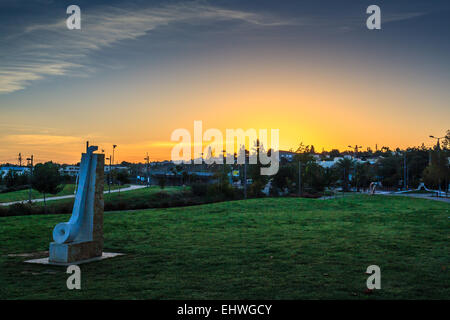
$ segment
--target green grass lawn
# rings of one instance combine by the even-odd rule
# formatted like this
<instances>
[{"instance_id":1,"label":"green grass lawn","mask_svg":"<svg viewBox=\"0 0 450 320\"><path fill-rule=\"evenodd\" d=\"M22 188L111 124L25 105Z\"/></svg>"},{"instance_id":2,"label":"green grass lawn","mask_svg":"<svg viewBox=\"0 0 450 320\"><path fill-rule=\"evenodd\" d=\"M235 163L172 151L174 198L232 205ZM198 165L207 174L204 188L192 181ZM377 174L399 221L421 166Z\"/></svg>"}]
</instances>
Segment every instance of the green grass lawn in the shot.
<instances>
[{"instance_id":1,"label":"green grass lawn","mask_svg":"<svg viewBox=\"0 0 450 320\"><path fill-rule=\"evenodd\" d=\"M28 200L29 198L29 189L4 193L0 193L0 203ZM47 194L46 197L73 195L75 190L75 184L66 184L61 192L55 195ZM43 194L42 194L37 191L33 189L32 192L32 199L36 199L43 198ZM118 188L118 185L112 185L110 190L114 190ZM122 189L130 185L121 186ZM106 185L105 190L109 187Z\"/></svg>"},{"instance_id":2,"label":"green grass lawn","mask_svg":"<svg viewBox=\"0 0 450 320\"><path fill-rule=\"evenodd\" d=\"M82 290L67 290L66 285L67 274L64 267L23 264L28 257L14 255L48 250L52 229L57 223L68 219L68 215L43 215L0 218L0 299L278 299L446 299L450 298L449 257L449 204L429 200L401 197L373 196L355 196L326 200L291 198L273 198L233 201L190 207L104 213L105 251L126 253L122 256L81 266ZM366 295L366 268L373 263L381 267L381 289L370 295Z\"/></svg>"}]
</instances>

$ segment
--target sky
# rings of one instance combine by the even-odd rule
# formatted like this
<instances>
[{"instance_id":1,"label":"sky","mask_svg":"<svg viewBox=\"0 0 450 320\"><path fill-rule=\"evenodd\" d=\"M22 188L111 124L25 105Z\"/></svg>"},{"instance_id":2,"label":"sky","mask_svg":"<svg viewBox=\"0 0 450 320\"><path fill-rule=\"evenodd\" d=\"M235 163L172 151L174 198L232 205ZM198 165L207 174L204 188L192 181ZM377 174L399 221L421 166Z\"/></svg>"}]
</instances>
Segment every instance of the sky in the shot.
<instances>
[{"instance_id":1,"label":"sky","mask_svg":"<svg viewBox=\"0 0 450 320\"><path fill-rule=\"evenodd\" d=\"M269 0L175 1L104 1L0 0L0 162L16 162L19 151L25 157L33 154L37 162L49 161L77 163L87 141L109 154L116 143L115 161L143 162L147 151L152 161L169 159L174 142L170 138L173 131L183 127L193 133L194 120L202 120L204 129L217 128L225 134L226 129L279 129L280 150L295 149L300 142L315 146L316 150L347 149L350 144L375 149L375 145L401 148L435 143L428 135L443 136L450 127L450 1L391 0L387 1ZM74 3L81 8L81 30L68 30L66 8ZM375 3L381 8L381 30L368 30L366 8Z\"/></svg>"}]
</instances>

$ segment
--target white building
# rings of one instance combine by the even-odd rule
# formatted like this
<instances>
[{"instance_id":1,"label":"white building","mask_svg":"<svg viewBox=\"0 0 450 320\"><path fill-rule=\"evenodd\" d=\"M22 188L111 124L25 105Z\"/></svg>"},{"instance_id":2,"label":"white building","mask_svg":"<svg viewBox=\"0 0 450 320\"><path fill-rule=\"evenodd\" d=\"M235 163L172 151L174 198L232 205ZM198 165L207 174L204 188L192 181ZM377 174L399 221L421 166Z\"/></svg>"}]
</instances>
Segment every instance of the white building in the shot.
<instances>
[{"instance_id":1,"label":"white building","mask_svg":"<svg viewBox=\"0 0 450 320\"><path fill-rule=\"evenodd\" d=\"M0 176L5 176L10 171L14 172L20 175L30 172L30 168L29 167L21 166L3 166L5 167L0 167Z\"/></svg>"},{"instance_id":2,"label":"white building","mask_svg":"<svg viewBox=\"0 0 450 320\"><path fill-rule=\"evenodd\" d=\"M71 176L77 176L79 171L79 166L66 166L60 169L60 173L63 174Z\"/></svg>"},{"instance_id":3,"label":"white building","mask_svg":"<svg viewBox=\"0 0 450 320\"><path fill-rule=\"evenodd\" d=\"M105 164L104 168L104 172L107 173L111 170L112 171L114 170L123 171L121 170L129 172L130 169L127 167L123 166L119 166L115 165L110 167L110 166Z\"/></svg>"},{"instance_id":4,"label":"white building","mask_svg":"<svg viewBox=\"0 0 450 320\"><path fill-rule=\"evenodd\" d=\"M79 172L79 166L75 166L71 165L73 166L66 166L60 169L61 174L65 174L71 176L77 176ZM124 170L129 171L129 168L124 166L119 166L115 165L117 166L111 166L111 171L114 170ZM105 165L104 168L104 172L107 173L110 171L110 167L109 165Z\"/></svg>"}]
</instances>

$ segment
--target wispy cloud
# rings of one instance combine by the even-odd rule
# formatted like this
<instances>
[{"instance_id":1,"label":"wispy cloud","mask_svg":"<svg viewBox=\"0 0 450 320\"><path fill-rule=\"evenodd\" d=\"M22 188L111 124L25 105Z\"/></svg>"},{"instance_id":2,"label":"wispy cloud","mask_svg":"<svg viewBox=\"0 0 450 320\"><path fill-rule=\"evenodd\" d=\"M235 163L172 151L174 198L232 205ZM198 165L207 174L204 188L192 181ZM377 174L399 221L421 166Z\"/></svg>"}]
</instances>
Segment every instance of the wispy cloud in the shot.
<instances>
[{"instance_id":1,"label":"wispy cloud","mask_svg":"<svg viewBox=\"0 0 450 320\"><path fill-rule=\"evenodd\" d=\"M160 27L175 23L184 23L191 24L208 21L225 21L234 20L261 27L279 26L286 23L259 14L235 10L230 10L192 2L192 3L172 5L155 8L136 9L111 7L98 7L87 12L82 10L82 30L67 30L65 18L54 21L47 24L29 24L19 32L6 35L2 41L2 53L0 53L0 93L9 93L26 88L32 82L49 76L72 75L82 75L91 72L85 68L90 52L110 47L123 40L136 39Z\"/></svg>"},{"instance_id":2,"label":"wispy cloud","mask_svg":"<svg viewBox=\"0 0 450 320\"><path fill-rule=\"evenodd\" d=\"M382 19L383 23L387 23L400 21L412 19L422 16L423 16L427 13L421 12L405 12L407 13L390 14L386 16L382 17Z\"/></svg>"},{"instance_id":3,"label":"wispy cloud","mask_svg":"<svg viewBox=\"0 0 450 320\"><path fill-rule=\"evenodd\" d=\"M76 143L77 144L82 144L83 140L82 138L73 136L49 135L37 134L18 134L20 135L14 134L16 135L8 135L4 137L4 142L12 142L19 145L33 145L31 146L42 145L46 146L49 145L64 145Z\"/></svg>"},{"instance_id":4,"label":"wispy cloud","mask_svg":"<svg viewBox=\"0 0 450 320\"><path fill-rule=\"evenodd\" d=\"M303 15L287 18L277 18L269 14L257 13L239 10L232 10L197 2L189 2L157 7L140 8L134 7L121 7L100 6L81 11L82 25L82 30L67 30L64 14L58 19L48 20L48 23L31 22L23 27L19 25L0 36L0 93L10 93L26 88L34 81L53 76L88 76L98 68L98 63L94 66L90 58L94 51L110 48L125 40L135 40L159 28L179 23L190 25L220 22L235 22L259 28L270 28L287 25L294 25L298 27L328 28L334 30L349 32L361 28L364 24L364 19L351 17L337 19L324 16L313 16ZM399 13L382 16L383 23L412 19L425 14L423 13Z\"/></svg>"}]
</instances>

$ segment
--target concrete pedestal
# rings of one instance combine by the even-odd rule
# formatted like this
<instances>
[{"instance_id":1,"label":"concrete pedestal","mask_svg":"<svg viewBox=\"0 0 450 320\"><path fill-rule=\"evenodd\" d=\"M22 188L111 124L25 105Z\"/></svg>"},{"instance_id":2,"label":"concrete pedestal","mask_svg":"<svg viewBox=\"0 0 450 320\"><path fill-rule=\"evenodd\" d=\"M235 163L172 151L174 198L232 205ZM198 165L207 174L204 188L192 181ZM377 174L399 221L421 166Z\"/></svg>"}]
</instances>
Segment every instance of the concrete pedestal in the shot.
<instances>
[{"instance_id":1,"label":"concrete pedestal","mask_svg":"<svg viewBox=\"0 0 450 320\"><path fill-rule=\"evenodd\" d=\"M70 263L102 256L102 252L103 248L102 244L96 241L89 241L87 242L75 242L69 243L59 244L55 242L50 243L49 258L50 262L65 263Z\"/></svg>"},{"instance_id":2,"label":"concrete pedestal","mask_svg":"<svg viewBox=\"0 0 450 320\"><path fill-rule=\"evenodd\" d=\"M96 261L100 261L106 259L112 258L115 257L124 255L120 253L115 253L103 252L101 256L96 257L77 261L69 262L63 263L65 262L57 262L49 261L49 258L43 258L28 260L24 262L27 263L36 264L47 265L61 266L78 265L88 263Z\"/></svg>"}]
</instances>

